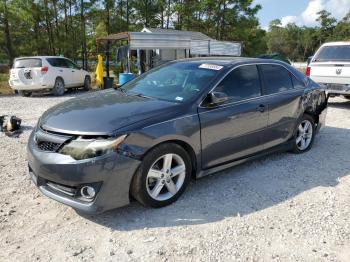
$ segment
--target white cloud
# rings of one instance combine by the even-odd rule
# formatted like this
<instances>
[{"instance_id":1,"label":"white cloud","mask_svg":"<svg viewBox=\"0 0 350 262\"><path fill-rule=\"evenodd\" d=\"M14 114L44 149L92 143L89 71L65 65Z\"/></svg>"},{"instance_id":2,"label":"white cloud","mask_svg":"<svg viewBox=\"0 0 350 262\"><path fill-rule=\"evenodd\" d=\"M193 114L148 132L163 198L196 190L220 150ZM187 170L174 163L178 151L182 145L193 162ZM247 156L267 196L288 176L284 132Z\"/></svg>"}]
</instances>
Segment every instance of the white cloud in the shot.
<instances>
[{"instance_id":1,"label":"white cloud","mask_svg":"<svg viewBox=\"0 0 350 262\"><path fill-rule=\"evenodd\" d=\"M298 19L299 20L297 16L286 16L281 18L281 23L284 28L287 24L291 23L294 23L299 24L299 23Z\"/></svg>"},{"instance_id":2,"label":"white cloud","mask_svg":"<svg viewBox=\"0 0 350 262\"><path fill-rule=\"evenodd\" d=\"M350 0L310 0L307 7L300 15L296 16L286 16L281 18L282 26L284 26L290 23L295 23L298 25L314 26L318 24L316 20L318 16L317 13L322 10L326 10L331 13L333 17L337 19L341 19L349 12L350 8Z\"/></svg>"}]
</instances>

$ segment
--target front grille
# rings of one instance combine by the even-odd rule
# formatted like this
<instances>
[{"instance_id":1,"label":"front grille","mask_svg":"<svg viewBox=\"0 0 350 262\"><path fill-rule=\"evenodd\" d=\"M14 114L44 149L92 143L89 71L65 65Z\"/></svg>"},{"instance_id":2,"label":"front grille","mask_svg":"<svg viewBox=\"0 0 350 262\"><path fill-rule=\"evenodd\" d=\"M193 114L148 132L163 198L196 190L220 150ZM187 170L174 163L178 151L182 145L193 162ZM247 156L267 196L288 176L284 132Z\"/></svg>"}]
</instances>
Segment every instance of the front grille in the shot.
<instances>
[{"instance_id":1,"label":"front grille","mask_svg":"<svg viewBox=\"0 0 350 262\"><path fill-rule=\"evenodd\" d=\"M44 141L38 141L37 144L38 148L43 151L50 152L55 152L60 148L61 144L52 142Z\"/></svg>"},{"instance_id":2,"label":"front grille","mask_svg":"<svg viewBox=\"0 0 350 262\"><path fill-rule=\"evenodd\" d=\"M36 146L40 151L51 152L58 152L58 151L61 147L63 145L72 138L72 136L61 134L51 132L44 130L40 128L36 130L38 131L34 134L33 139Z\"/></svg>"}]
</instances>

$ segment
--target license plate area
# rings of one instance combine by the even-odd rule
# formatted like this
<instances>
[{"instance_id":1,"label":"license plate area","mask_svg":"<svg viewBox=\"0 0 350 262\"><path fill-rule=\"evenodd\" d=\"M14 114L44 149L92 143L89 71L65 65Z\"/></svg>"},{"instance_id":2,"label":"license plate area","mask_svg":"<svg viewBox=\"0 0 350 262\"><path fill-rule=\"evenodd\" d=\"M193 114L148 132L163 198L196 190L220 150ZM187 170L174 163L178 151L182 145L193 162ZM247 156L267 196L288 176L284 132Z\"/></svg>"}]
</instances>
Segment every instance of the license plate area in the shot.
<instances>
[{"instance_id":1,"label":"license plate area","mask_svg":"<svg viewBox=\"0 0 350 262\"><path fill-rule=\"evenodd\" d=\"M334 90L338 90L340 91L349 89L349 86L345 85L337 84L329 84L328 86L327 84L327 89Z\"/></svg>"}]
</instances>

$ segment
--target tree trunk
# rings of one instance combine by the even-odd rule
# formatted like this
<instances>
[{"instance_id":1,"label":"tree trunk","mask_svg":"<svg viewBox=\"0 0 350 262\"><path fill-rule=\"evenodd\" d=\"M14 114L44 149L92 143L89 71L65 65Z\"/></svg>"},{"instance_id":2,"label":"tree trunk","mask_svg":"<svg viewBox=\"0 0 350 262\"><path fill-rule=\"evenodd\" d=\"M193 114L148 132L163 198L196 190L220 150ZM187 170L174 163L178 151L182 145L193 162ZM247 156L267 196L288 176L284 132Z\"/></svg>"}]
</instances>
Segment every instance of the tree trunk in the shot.
<instances>
[{"instance_id":1,"label":"tree trunk","mask_svg":"<svg viewBox=\"0 0 350 262\"><path fill-rule=\"evenodd\" d=\"M148 0L146 0L144 1L145 5L145 27L149 27L148 12L148 3L149 5Z\"/></svg>"},{"instance_id":2,"label":"tree trunk","mask_svg":"<svg viewBox=\"0 0 350 262\"><path fill-rule=\"evenodd\" d=\"M168 30L170 22L171 9L170 11L171 5L171 0L168 0L167 3L167 14L166 27Z\"/></svg>"},{"instance_id":3,"label":"tree trunk","mask_svg":"<svg viewBox=\"0 0 350 262\"><path fill-rule=\"evenodd\" d=\"M52 1L54 9L55 25L55 30L56 28L55 32L56 36L55 34L56 39L60 39L59 27L58 18L58 17L57 0L54 0ZM60 54L62 50L61 51L61 46L59 45L57 46L58 50L59 55Z\"/></svg>"},{"instance_id":4,"label":"tree trunk","mask_svg":"<svg viewBox=\"0 0 350 262\"><path fill-rule=\"evenodd\" d=\"M87 69L87 57L86 40L85 25L84 8L84 2L85 1L81 0L81 11L80 15L81 21L81 28L82 46L82 60L83 68L86 69Z\"/></svg>"},{"instance_id":5,"label":"tree trunk","mask_svg":"<svg viewBox=\"0 0 350 262\"><path fill-rule=\"evenodd\" d=\"M126 0L126 28L128 32L129 28L129 22L130 24L129 19L129 11L130 13L129 6L129 0Z\"/></svg>"},{"instance_id":6,"label":"tree trunk","mask_svg":"<svg viewBox=\"0 0 350 262\"><path fill-rule=\"evenodd\" d=\"M4 0L4 16L3 20L4 26L4 30L6 42L6 48L9 59L9 63L11 67L13 62L13 61L16 55L14 50L12 41L10 29L8 17L7 0Z\"/></svg>"},{"instance_id":7,"label":"tree trunk","mask_svg":"<svg viewBox=\"0 0 350 262\"><path fill-rule=\"evenodd\" d=\"M51 24L49 16L48 5L48 0L44 0L45 17L46 27L48 35L49 45L50 53L51 55L55 55L55 50L53 36Z\"/></svg>"}]
</instances>

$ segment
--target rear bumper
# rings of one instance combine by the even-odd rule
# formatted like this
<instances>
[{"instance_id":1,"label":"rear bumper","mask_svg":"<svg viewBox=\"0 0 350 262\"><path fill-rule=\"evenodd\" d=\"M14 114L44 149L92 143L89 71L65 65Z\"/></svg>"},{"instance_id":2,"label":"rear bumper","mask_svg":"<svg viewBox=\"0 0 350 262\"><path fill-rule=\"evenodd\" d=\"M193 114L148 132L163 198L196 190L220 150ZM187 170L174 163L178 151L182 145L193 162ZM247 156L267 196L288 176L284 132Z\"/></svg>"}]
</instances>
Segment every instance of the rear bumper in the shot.
<instances>
[{"instance_id":1,"label":"rear bumper","mask_svg":"<svg viewBox=\"0 0 350 262\"><path fill-rule=\"evenodd\" d=\"M129 204L129 190L132 178L140 163L140 161L127 157L117 153L113 153L93 159L77 161L67 156L56 153L45 152L38 150L33 139L33 132L29 140L27 150L28 156L29 174L33 182L43 194L57 201L72 207L85 213L94 214L102 212ZM96 191L96 196L91 200L84 199L80 194L80 189L86 185L95 187ZM60 190L58 188L69 189L71 194L67 194L68 190Z\"/></svg>"},{"instance_id":2,"label":"rear bumper","mask_svg":"<svg viewBox=\"0 0 350 262\"><path fill-rule=\"evenodd\" d=\"M337 94L346 95L350 95L350 84L340 84L324 83L320 83L321 86L325 88L325 91L329 94Z\"/></svg>"},{"instance_id":3,"label":"rear bumper","mask_svg":"<svg viewBox=\"0 0 350 262\"><path fill-rule=\"evenodd\" d=\"M9 84L11 88L15 90L28 91L42 90L47 89L52 89L53 87L53 85L51 84L39 83L41 84L27 84L29 85L19 83L14 80L9 80Z\"/></svg>"}]
</instances>

